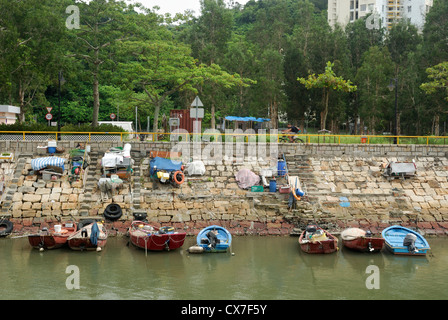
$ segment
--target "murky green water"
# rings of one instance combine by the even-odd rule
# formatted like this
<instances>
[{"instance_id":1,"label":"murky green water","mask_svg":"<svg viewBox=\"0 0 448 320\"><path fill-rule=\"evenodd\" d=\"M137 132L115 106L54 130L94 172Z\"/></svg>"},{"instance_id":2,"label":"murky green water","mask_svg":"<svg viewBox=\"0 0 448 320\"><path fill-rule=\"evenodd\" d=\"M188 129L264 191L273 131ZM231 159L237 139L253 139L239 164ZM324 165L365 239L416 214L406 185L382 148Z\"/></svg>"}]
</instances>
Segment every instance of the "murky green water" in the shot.
<instances>
[{"instance_id":1,"label":"murky green water","mask_svg":"<svg viewBox=\"0 0 448 320\"><path fill-rule=\"evenodd\" d=\"M232 247L233 254L190 254L185 250L195 242L195 237L188 237L182 250L167 252L149 252L145 257L145 251L127 245L127 238L110 238L103 252L76 252L66 248L41 252L31 248L26 238L14 239L0 239L0 299L46 299L97 299L108 300L112 299L193 300L275 300L332 299L448 299L448 238L428 239L432 249L429 257L405 257L395 256L386 251L373 255L353 252L343 248L338 253L323 255L309 255L300 251L296 237L235 237ZM75 274L66 268L73 265L79 268L79 289L68 290L66 280ZM379 273L366 272L368 266L374 266ZM377 285L380 289L368 289L367 283ZM76 283L70 279L69 285Z\"/></svg>"}]
</instances>

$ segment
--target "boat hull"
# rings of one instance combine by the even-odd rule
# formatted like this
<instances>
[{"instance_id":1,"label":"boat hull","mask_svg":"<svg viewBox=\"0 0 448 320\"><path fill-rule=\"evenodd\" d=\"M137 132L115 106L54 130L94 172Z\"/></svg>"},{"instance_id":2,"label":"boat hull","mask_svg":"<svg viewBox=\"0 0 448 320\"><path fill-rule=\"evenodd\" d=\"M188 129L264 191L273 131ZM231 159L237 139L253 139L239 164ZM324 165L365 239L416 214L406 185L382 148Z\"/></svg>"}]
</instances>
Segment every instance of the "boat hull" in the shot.
<instances>
[{"instance_id":1,"label":"boat hull","mask_svg":"<svg viewBox=\"0 0 448 320\"><path fill-rule=\"evenodd\" d=\"M392 226L383 230L382 233L383 238L385 238L385 245L388 251L396 255L424 256L429 252L430 248L429 244L424 237L417 232L407 228L400 226ZM415 244L414 244L417 251L415 252L410 251L409 247L403 245L404 240L407 234L413 234L416 238Z\"/></svg>"},{"instance_id":2,"label":"boat hull","mask_svg":"<svg viewBox=\"0 0 448 320\"><path fill-rule=\"evenodd\" d=\"M33 248L40 249L57 249L62 247L66 245L68 238L76 232L77 228L75 223L66 223L62 225L60 232L55 232L54 227L47 231L42 231L38 234L33 235L29 235L28 238L30 244Z\"/></svg>"},{"instance_id":3,"label":"boat hull","mask_svg":"<svg viewBox=\"0 0 448 320\"><path fill-rule=\"evenodd\" d=\"M97 240L97 244L95 245L91 242L89 238L80 238L76 239L72 239L68 241L68 243L69 247L73 250L80 251L98 251L98 248L102 248L106 246L107 239L99 239Z\"/></svg>"},{"instance_id":4,"label":"boat hull","mask_svg":"<svg viewBox=\"0 0 448 320\"><path fill-rule=\"evenodd\" d=\"M33 248L40 249L42 248L52 250L50 249L55 249L60 248L66 245L68 236L64 237L60 236L46 235L29 235L28 238L30 244Z\"/></svg>"},{"instance_id":5,"label":"boat hull","mask_svg":"<svg viewBox=\"0 0 448 320\"><path fill-rule=\"evenodd\" d=\"M72 250L81 251L100 251L106 245L107 241L108 234L106 229L103 224L98 224L98 231L99 231L98 235L95 239L96 243L92 242L92 226L97 223L93 223L83 227L75 233L69 237L67 241L68 245Z\"/></svg>"},{"instance_id":6,"label":"boat hull","mask_svg":"<svg viewBox=\"0 0 448 320\"><path fill-rule=\"evenodd\" d=\"M343 245L348 248L352 250L363 252L373 252L371 253L379 252L383 249L385 241L386 240L382 238L368 237L361 237L351 240L342 240Z\"/></svg>"},{"instance_id":7,"label":"boat hull","mask_svg":"<svg viewBox=\"0 0 448 320\"><path fill-rule=\"evenodd\" d=\"M334 236L325 230L319 228L323 231L328 239L327 240L315 241L307 240L305 234L306 236L306 231L303 232L299 238L299 244L302 251L311 254L324 254L333 253L338 250L338 238Z\"/></svg>"},{"instance_id":8,"label":"boat hull","mask_svg":"<svg viewBox=\"0 0 448 320\"><path fill-rule=\"evenodd\" d=\"M197 246L202 247L204 252L209 253L224 253L228 251L231 245L232 237L229 231L221 226L214 225L205 228L200 231L197 236ZM214 247L211 246L207 235L208 231L209 232L213 230L217 230L217 237L219 241Z\"/></svg>"},{"instance_id":9,"label":"boat hull","mask_svg":"<svg viewBox=\"0 0 448 320\"><path fill-rule=\"evenodd\" d=\"M168 251L177 249L181 247L184 243L186 236L186 232L176 232L172 231L165 233L160 233L160 229L152 226L146 222L138 221L134 221L131 225L129 232L130 242L135 246L139 248L151 251ZM147 226L152 228L153 232L144 232L142 228L138 228L139 225Z\"/></svg>"}]
</instances>

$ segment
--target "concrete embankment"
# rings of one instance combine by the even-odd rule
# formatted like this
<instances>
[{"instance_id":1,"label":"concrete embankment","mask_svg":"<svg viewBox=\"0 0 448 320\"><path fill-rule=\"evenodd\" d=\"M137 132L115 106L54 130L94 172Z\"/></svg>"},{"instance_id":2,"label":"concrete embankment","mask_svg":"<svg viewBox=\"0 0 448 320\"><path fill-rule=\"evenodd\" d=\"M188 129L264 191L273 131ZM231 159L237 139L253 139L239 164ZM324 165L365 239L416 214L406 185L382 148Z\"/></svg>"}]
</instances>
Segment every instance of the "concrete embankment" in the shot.
<instances>
[{"instance_id":1,"label":"concrete embankment","mask_svg":"<svg viewBox=\"0 0 448 320\"><path fill-rule=\"evenodd\" d=\"M171 151L174 144L165 142L133 142L131 155L135 161L132 176L115 195L106 200L102 198L97 183L101 175L101 157L110 146L123 146L123 142L91 142L90 164L86 171L83 181L70 182L67 174L55 181L44 181L41 176L29 173L31 159L39 157L37 148L42 142L18 142L2 141L0 145L1 150L15 152L15 161L1 163L1 173L4 178L4 192L0 216L8 216L14 224L14 234L32 233L59 220L95 218L104 219L104 209L113 201L121 206L123 214L117 222L106 221L112 234L124 234L135 214L146 214L148 220L157 225L170 225L185 230L190 234L195 234L202 228L211 224L223 225L236 235L287 235L296 233L309 223L316 222L335 232L354 226L369 229L376 234L386 227L395 224L423 229L427 235L448 235L448 160L446 156L447 148L442 146L388 145L283 144L263 150L268 156L252 155L253 148L246 143L243 148L234 149L234 156L217 160L211 159L205 160L206 172L203 176L187 176L186 180L179 188L152 182L148 176L149 154L150 150ZM277 154L284 154L290 174L298 176L306 195L293 210L288 211L288 194L264 192L252 192L239 188L234 176L241 168L247 168L258 174L264 169L269 168ZM417 174L413 178L388 180L382 174L381 165L390 161L413 161L417 164ZM76 142L61 142L57 145L66 148L66 153L59 155L67 159L66 171L70 170L68 151L76 146ZM202 151L211 146L204 143Z\"/></svg>"}]
</instances>

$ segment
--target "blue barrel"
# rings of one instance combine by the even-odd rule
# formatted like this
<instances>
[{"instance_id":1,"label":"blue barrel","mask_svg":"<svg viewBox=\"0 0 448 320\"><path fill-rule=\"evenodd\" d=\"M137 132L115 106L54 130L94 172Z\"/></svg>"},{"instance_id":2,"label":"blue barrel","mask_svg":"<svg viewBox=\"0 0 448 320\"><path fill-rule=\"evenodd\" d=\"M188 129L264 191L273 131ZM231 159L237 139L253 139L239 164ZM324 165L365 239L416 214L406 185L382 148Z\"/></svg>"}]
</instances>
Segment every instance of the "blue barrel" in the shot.
<instances>
[{"instance_id":1,"label":"blue barrel","mask_svg":"<svg viewBox=\"0 0 448 320\"><path fill-rule=\"evenodd\" d=\"M48 147L48 149L47 147L48 153L53 154L56 152L56 147Z\"/></svg>"},{"instance_id":2,"label":"blue barrel","mask_svg":"<svg viewBox=\"0 0 448 320\"><path fill-rule=\"evenodd\" d=\"M305 193L299 189L295 189L297 190L295 192L297 196L304 196Z\"/></svg>"},{"instance_id":3,"label":"blue barrel","mask_svg":"<svg viewBox=\"0 0 448 320\"><path fill-rule=\"evenodd\" d=\"M286 174L286 162L283 160L278 160L278 176L285 176Z\"/></svg>"},{"instance_id":4,"label":"blue barrel","mask_svg":"<svg viewBox=\"0 0 448 320\"><path fill-rule=\"evenodd\" d=\"M272 192L276 192L277 187L276 182L276 180L274 179L272 180L270 180L269 191Z\"/></svg>"}]
</instances>

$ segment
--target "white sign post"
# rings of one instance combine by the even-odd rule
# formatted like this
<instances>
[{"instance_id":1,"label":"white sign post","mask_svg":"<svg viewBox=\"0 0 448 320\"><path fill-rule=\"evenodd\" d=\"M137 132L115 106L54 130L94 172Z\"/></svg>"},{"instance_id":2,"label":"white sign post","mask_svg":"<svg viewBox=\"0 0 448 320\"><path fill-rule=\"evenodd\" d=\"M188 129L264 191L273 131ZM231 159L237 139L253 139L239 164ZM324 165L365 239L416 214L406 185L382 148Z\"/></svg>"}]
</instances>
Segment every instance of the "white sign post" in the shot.
<instances>
[{"instance_id":1,"label":"white sign post","mask_svg":"<svg viewBox=\"0 0 448 320\"><path fill-rule=\"evenodd\" d=\"M201 129L199 123L198 118L203 118L204 116L204 109L201 109L202 113L200 115L198 107L202 107L204 106L202 102L198 96L197 95L191 105L191 107L195 107L194 113L192 108L191 110L190 108L190 117L192 117L196 119L194 125L193 133L195 133L197 137L195 138L198 138L193 140L195 141L199 141L199 135L201 131Z\"/></svg>"}]
</instances>

